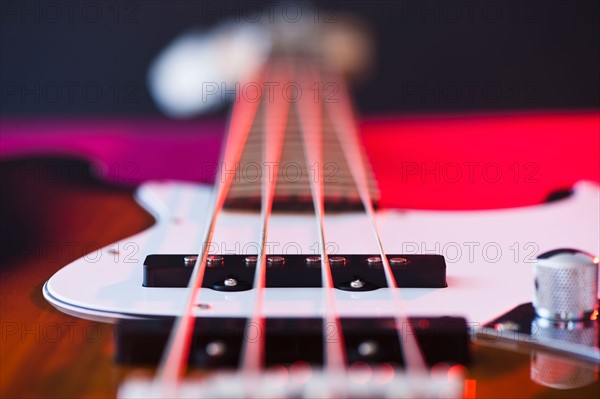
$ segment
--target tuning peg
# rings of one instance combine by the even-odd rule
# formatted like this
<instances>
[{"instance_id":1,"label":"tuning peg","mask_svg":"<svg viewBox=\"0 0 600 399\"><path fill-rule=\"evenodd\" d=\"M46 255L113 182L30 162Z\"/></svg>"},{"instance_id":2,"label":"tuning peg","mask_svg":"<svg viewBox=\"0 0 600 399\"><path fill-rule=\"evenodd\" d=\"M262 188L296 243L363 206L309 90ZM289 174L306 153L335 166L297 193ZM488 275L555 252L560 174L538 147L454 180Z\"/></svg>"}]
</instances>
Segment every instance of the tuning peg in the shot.
<instances>
[{"instance_id":1,"label":"tuning peg","mask_svg":"<svg viewBox=\"0 0 600 399\"><path fill-rule=\"evenodd\" d=\"M207 32L195 31L184 34L177 38L160 53L149 68L148 79L149 90L158 108L169 116L183 118L211 110L226 102L230 94L236 92L235 82L239 82L256 71L265 62L271 51L272 42L270 32L261 25L248 23L230 23L221 25Z\"/></svg>"}]
</instances>

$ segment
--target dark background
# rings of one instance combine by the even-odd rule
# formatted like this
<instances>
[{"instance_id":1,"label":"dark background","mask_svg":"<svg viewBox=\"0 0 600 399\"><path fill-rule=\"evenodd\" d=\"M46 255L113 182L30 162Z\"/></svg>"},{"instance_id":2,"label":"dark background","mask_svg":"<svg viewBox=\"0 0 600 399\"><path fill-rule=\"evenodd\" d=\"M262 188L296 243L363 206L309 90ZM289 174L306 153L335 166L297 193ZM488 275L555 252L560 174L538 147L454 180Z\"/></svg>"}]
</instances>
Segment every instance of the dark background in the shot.
<instances>
[{"instance_id":1,"label":"dark background","mask_svg":"<svg viewBox=\"0 0 600 399\"><path fill-rule=\"evenodd\" d=\"M581 109L598 108L600 86L599 1L331 1L319 3L320 17L337 16L349 10L363 17L371 27L377 44L375 66L368 81L354 89L359 108L363 113L475 111L503 109ZM177 35L191 28L212 26L224 18L243 18L265 1L246 3L234 1L108 1L70 2L68 1L1 1L1 109L3 115L141 115L158 113L145 87L146 69L153 57Z\"/></svg>"}]
</instances>

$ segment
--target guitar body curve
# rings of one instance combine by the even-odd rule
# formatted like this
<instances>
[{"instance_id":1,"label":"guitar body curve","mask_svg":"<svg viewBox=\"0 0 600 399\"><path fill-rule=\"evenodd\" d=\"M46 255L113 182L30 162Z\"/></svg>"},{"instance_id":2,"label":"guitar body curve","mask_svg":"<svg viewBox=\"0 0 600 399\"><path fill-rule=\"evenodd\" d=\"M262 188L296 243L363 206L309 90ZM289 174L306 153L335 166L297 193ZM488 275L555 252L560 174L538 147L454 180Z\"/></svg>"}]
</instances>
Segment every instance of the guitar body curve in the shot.
<instances>
[{"instance_id":1,"label":"guitar body curve","mask_svg":"<svg viewBox=\"0 0 600 399\"><path fill-rule=\"evenodd\" d=\"M453 211L381 210L376 214L384 246L388 253L409 254L435 253L445 255L448 287L440 289L406 288L399 289L410 314L428 316L452 315L465 317L476 326L521 303L530 301L533 288L532 268L537 254L556 248L571 247L594 253L600 253L597 233L600 229L599 199L600 189L597 184L583 181L576 184L572 197L548 204L490 211ZM136 194L137 201L156 218L156 224L141 233L93 252L61 269L44 284L44 296L56 307L65 312L87 319L107 321L129 318L177 315L183 307L186 291L182 288L150 288L142 286L144 258L152 254L197 254L202 246L202 233L207 222L211 188L203 185L165 181L142 184ZM268 253L312 254L317 251L316 223L312 214L275 214L271 218L268 240ZM228 210L220 216L211 247L211 253L256 254L260 218L257 213ZM325 237L333 253L377 254L376 242L372 238L366 216L360 212L326 215ZM265 295L264 310L266 316L305 317L322 317L321 288L268 288ZM357 293L335 290L339 316L388 316L396 312L388 288ZM196 312L199 317L246 317L251 315L254 290L225 293L202 287L196 302L210 305Z\"/></svg>"}]
</instances>

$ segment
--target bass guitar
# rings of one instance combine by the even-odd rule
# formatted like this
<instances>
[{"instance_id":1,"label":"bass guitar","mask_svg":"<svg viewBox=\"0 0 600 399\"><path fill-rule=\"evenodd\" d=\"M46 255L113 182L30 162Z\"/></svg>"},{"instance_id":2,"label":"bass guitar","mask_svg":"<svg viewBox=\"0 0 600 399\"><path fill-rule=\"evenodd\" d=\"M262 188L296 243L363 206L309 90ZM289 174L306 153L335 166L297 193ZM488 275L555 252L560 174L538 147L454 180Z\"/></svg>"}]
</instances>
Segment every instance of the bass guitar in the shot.
<instances>
[{"instance_id":1,"label":"bass guitar","mask_svg":"<svg viewBox=\"0 0 600 399\"><path fill-rule=\"evenodd\" d=\"M422 210L392 205L414 197L402 183L415 174L422 179L436 173L450 184L464 171L472 177L479 164L471 162L433 167L411 161L410 147L379 145L380 152L372 152L374 138L360 134L348 90L340 72L326 66L318 56L299 51L276 54L239 85L218 161L208 162L215 179L212 185L172 180L145 181L135 191L135 199L155 220L151 226L135 210L138 234L122 239L128 223L110 222L118 227L104 247L93 248L49 277L40 289L45 299L61 312L86 320L86 339L98 323L113 323L114 343L104 336L94 351L80 355L104 360L101 368L119 371L100 392L129 397L482 397L525 395L592 395L598 392L597 266L599 219L600 190L596 181L580 181L568 192L548 203L493 210ZM557 255L570 265L577 262L590 269L592 281L578 289L593 292L594 304L563 330L553 318L552 329L568 335L582 330L591 340L559 344L532 327L540 314L541 302L530 303L540 289L534 278ZM597 115L571 115L583 125L584 137L598 124ZM23 336L23 326L8 323L3 328L3 342ZM458 150L447 143L421 141L422 152ZM88 376L74 371L66 380L95 380L91 368ZM507 345L527 351L522 355L487 346ZM516 168L535 180L535 162L528 166ZM181 156L195 164L196 148L188 148ZM118 366L109 366L102 348L109 348ZM3 392L19 392L15 385L3 380ZM81 385L76 384L67 392L82 396ZM524 117L532 119L557 118L545 115ZM392 171L381 168L387 163L396 165ZM17 351L4 360L17 361ZM475 143L464 151L478 152ZM147 374L129 372L145 367ZM471 208L456 202L454 208ZM488 166L484 176L493 178Z\"/></svg>"}]
</instances>

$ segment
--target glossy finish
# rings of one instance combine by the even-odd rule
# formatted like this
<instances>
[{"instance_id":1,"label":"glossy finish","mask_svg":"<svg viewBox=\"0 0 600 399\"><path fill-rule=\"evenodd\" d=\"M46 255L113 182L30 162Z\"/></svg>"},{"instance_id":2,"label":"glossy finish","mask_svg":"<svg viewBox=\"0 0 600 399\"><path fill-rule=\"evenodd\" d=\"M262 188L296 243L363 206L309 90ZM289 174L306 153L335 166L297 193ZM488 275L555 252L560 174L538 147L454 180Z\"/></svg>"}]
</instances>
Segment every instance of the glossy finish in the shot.
<instances>
[{"instance_id":1,"label":"glossy finish","mask_svg":"<svg viewBox=\"0 0 600 399\"><path fill-rule=\"evenodd\" d=\"M129 193L98 186L59 183L43 184L38 183L25 185L21 183L10 186L11 190L2 194L3 205L13 201L22 202L28 212L13 210L23 223L35 223L42 228L36 240L41 250L30 253L22 253L2 263L0 283L0 307L3 326L0 356L2 371L0 375L0 397L88 397L114 397L125 376L138 375L151 375L151 369L117 367L113 361L115 351L113 325L72 318L56 310L43 299L41 289L43 282L62 266L80 255L86 243L96 242L102 245L119 240L151 225L153 219L141 210ZM472 345L473 365L468 371L467 392L479 398L520 397L566 398L595 397L600 396L600 385L596 383L590 386L568 391L552 389L533 383L530 378L530 355ZM61 243L76 242L73 257L64 250L59 258L41 256L43 251L52 247L51 243ZM43 196L47 200L28 203L28 198L39 198ZM61 334L55 339L54 326L61 327ZM206 373L192 372L193 376L200 377Z\"/></svg>"},{"instance_id":2,"label":"glossy finish","mask_svg":"<svg viewBox=\"0 0 600 399\"><path fill-rule=\"evenodd\" d=\"M73 318L55 310L42 298L42 285L51 275L70 262L112 242L119 242L153 224L153 219L134 202L131 191L118 190L95 183L55 178L53 165L28 165L16 161L16 157L45 154L91 160L101 178L132 185L147 179L174 178L210 180L211 175L202 166L202 162L216 162L215 149L221 141L222 123L215 123L207 131L205 122L179 123L133 120L109 121L72 120L34 121L2 119L1 125L0 155L3 159L1 202L3 240L8 240L0 267L0 307L2 320L0 397L113 397L128 370L116 367L112 361L114 353L113 330L111 325ZM379 180L385 207L432 209L486 209L538 204L554 189L567 187L581 179L600 181L598 147L600 119L597 111L517 115L381 118L362 121L361 128L367 151ZM531 381L530 355L473 345L473 365L469 370L467 394L483 398L512 397L599 397L599 382L584 388L566 391L546 388ZM486 181L483 174L477 174L471 183L465 162L478 162L481 167L490 162L499 163L504 173L500 182ZM455 162L462 166L463 178L458 182L444 178L443 167L450 168ZM435 180L435 173L421 177L422 162L430 168L440 161L440 181ZM464 275L450 282L450 286L474 283L472 276ZM563 230L546 232L555 235L559 247L565 246ZM110 256L127 255L130 248L114 248L109 251ZM396 159L397 148L402 148L403 160ZM490 273L487 278L492 284L498 275ZM408 169L418 167L416 175ZM203 302L198 308L209 309ZM501 294L511 296L511 289Z\"/></svg>"}]
</instances>

